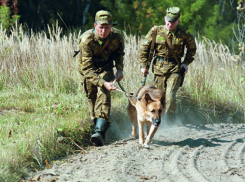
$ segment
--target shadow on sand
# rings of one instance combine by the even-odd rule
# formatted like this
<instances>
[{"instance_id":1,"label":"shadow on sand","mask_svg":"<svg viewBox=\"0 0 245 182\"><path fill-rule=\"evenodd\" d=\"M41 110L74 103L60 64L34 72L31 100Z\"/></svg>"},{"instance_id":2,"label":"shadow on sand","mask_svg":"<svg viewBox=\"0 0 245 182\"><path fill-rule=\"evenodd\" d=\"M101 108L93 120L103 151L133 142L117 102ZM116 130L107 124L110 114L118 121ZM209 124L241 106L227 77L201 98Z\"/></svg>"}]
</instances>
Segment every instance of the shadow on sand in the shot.
<instances>
[{"instance_id":1,"label":"shadow on sand","mask_svg":"<svg viewBox=\"0 0 245 182\"><path fill-rule=\"evenodd\" d=\"M184 146L188 146L192 148L198 147L204 145L206 147L213 147L220 146L220 144L216 144L220 142L221 143L226 142L230 142L232 141L220 140L216 138L211 139L211 141L203 138L196 139L188 138L182 141L174 142L165 141L155 140L154 139L154 144L157 148L157 145L165 146L176 145L183 147ZM213 143L214 142L216 143Z\"/></svg>"}]
</instances>

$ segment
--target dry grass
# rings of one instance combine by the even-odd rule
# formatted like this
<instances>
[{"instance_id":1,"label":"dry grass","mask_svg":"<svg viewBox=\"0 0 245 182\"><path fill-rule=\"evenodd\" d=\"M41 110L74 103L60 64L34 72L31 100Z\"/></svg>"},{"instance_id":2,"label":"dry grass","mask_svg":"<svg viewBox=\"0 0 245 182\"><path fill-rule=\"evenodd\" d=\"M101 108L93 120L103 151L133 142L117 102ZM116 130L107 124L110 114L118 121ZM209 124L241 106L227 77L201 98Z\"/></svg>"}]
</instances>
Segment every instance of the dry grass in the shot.
<instances>
[{"instance_id":1,"label":"dry grass","mask_svg":"<svg viewBox=\"0 0 245 182\"><path fill-rule=\"evenodd\" d=\"M211 109L214 114L217 112L223 114L230 110L230 115L234 115L240 113L244 119L245 100L243 96L245 93L245 84L244 80L245 72L245 64L239 58L239 57L231 53L227 46L220 44L214 42L204 38L203 40L198 42L198 49L197 53L195 57L195 61L191 64L189 73L188 73L183 92L191 96L194 101L197 102L200 107L205 108Z\"/></svg>"},{"instance_id":2,"label":"dry grass","mask_svg":"<svg viewBox=\"0 0 245 182\"><path fill-rule=\"evenodd\" d=\"M26 164L29 167L45 167L45 159L49 161L54 160L55 156L61 156L73 150L71 146L73 142L58 142L56 138L65 133L66 137L72 137L75 141L83 143L86 138L82 136L80 129L81 123L86 129L86 122L89 118L88 105L85 95L81 90L78 69L78 61L72 57L74 50L78 49L77 40L81 33L60 37L62 30L58 27L53 27L48 29L48 33L41 32L37 34L32 33L28 36L21 27L13 30L9 37L4 30L0 28L0 110L0 134L1 138L0 145L0 181L16 181L20 176L26 172ZM189 68L189 72L186 77L184 85L178 92L178 107L183 112L182 108L186 106L195 106L206 117L213 113L216 116L227 114L231 117L237 115L242 116L244 122L245 102L245 71L244 64L236 60L235 57L226 46L211 41L204 38L202 41L197 41L198 50L194 61ZM139 51L141 39L138 39L134 36L124 34L125 38L125 62L124 79L121 83L127 92L135 92L142 84L143 78L140 73L139 56ZM112 119L118 118L123 120L127 118L126 113L127 98L119 92L113 92L113 104ZM151 73L147 79L147 83L153 83L153 76ZM117 117L117 112L121 112L120 117ZM53 107L57 103L58 108ZM125 115L121 116L123 112Z\"/></svg>"}]
</instances>

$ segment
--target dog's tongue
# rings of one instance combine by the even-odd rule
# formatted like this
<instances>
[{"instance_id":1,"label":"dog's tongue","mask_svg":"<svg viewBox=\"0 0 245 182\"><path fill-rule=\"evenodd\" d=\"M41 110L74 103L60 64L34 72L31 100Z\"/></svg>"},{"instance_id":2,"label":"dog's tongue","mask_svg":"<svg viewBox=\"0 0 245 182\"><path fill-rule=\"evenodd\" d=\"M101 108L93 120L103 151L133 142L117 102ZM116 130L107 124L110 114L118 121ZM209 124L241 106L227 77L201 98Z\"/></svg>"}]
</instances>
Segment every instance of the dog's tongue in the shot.
<instances>
[{"instance_id":1,"label":"dog's tongue","mask_svg":"<svg viewBox=\"0 0 245 182\"><path fill-rule=\"evenodd\" d=\"M159 127L159 124L157 124L153 126L158 127Z\"/></svg>"}]
</instances>

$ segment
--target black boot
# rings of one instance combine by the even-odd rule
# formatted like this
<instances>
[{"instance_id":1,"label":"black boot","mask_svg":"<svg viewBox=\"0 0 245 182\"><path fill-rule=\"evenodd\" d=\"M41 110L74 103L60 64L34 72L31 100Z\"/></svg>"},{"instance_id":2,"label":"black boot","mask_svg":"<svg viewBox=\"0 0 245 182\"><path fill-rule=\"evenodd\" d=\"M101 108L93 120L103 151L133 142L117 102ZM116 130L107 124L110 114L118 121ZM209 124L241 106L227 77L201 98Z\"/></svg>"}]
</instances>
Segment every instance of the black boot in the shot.
<instances>
[{"instance_id":1,"label":"black boot","mask_svg":"<svg viewBox=\"0 0 245 182\"><path fill-rule=\"evenodd\" d=\"M109 127L110 123L107 121L103 119L97 118L95 127L94 131L95 133L93 134L91 138L91 142L92 142L97 146L102 146L105 138L105 134L107 130Z\"/></svg>"}]
</instances>

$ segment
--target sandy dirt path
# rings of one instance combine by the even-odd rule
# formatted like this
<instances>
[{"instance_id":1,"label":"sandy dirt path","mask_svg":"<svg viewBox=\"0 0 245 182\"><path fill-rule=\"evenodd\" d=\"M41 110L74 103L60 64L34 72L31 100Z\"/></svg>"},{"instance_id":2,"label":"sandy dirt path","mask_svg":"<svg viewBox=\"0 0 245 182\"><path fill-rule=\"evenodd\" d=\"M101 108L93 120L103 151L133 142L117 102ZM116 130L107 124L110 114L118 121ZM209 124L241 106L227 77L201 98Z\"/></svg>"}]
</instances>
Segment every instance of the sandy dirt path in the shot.
<instances>
[{"instance_id":1,"label":"sandy dirt path","mask_svg":"<svg viewBox=\"0 0 245 182\"><path fill-rule=\"evenodd\" d=\"M31 174L28 178L29 180L35 177L39 177L41 181L61 181L80 182L84 181L93 182L104 182L108 181L115 182L140 182L144 181L151 182L157 182L161 181L165 182L204 182L208 181L217 182L245 182L245 124L221 124L195 125L177 126L167 127L162 123L154 138L150 149L142 148L138 143L138 139L130 138L131 128L129 122L123 132L119 132L118 128L123 127L113 123L107 133L107 144L101 147L94 147L85 154L78 154L58 162L48 169ZM112 141L112 138L118 138L118 141Z\"/></svg>"}]
</instances>

